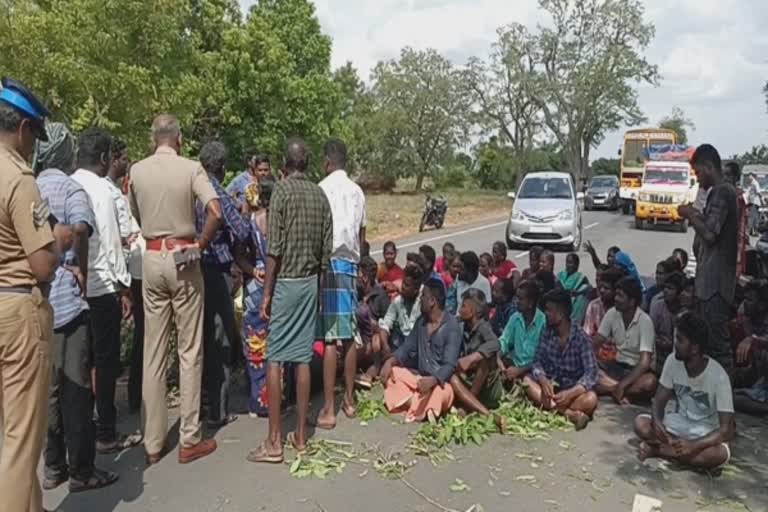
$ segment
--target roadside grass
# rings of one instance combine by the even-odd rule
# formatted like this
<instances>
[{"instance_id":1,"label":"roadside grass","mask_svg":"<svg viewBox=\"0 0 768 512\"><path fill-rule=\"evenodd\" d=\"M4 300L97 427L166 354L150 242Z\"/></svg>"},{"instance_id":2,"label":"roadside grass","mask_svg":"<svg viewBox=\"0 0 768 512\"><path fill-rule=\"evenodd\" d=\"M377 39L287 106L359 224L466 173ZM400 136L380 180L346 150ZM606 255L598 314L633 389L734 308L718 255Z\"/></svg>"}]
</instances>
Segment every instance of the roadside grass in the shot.
<instances>
[{"instance_id":1,"label":"roadside grass","mask_svg":"<svg viewBox=\"0 0 768 512\"><path fill-rule=\"evenodd\" d=\"M367 238L372 241L382 242L388 239L394 239L417 233L424 207L426 192L414 193L411 186L407 190L399 187L394 192L385 194L367 194ZM506 196L506 192L466 188L457 188L429 192L434 196L442 196L448 200L448 209L445 226L454 226L489 218L501 216L508 213L513 203Z\"/></svg>"}]
</instances>

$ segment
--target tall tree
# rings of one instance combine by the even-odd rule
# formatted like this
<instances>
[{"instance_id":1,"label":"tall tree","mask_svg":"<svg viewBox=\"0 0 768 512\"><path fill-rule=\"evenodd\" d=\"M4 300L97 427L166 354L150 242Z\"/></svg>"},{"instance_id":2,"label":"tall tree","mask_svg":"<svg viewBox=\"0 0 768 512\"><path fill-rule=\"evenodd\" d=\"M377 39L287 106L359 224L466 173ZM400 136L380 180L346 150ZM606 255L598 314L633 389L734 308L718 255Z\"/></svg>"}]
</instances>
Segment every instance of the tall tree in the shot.
<instances>
[{"instance_id":1,"label":"tall tree","mask_svg":"<svg viewBox=\"0 0 768 512\"><path fill-rule=\"evenodd\" d=\"M758 164L768 164L768 146L764 145L752 146L751 150L741 155L735 155L731 157L731 160L739 161L738 162L743 165Z\"/></svg>"},{"instance_id":2,"label":"tall tree","mask_svg":"<svg viewBox=\"0 0 768 512\"><path fill-rule=\"evenodd\" d=\"M552 24L540 27L537 35L533 36L531 59L538 63L528 82L528 92L542 110L544 123L565 152L565 156L577 180L588 171L590 151L603 140L607 133L624 125L635 125L644 119L638 104L637 84L643 82L655 84L658 78L657 67L647 61L644 54L655 33L654 25L644 20L644 8L641 0L540 0L539 5L552 17Z\"/></svg>"},{"instance_id":3,"label":"tall tree","mask_svg":"<svg viewBox=\"0 0 768 512\"><path fill-rule=\"evenodd\" d=\"M465 140L467 135L467 124L465 120L468 109L466 98L459 87L460 77L449 61L432 49L418 51L407 47L402 50L399 59L378 63L372 74L373 84L372 91L375 103L377 122L382 149L387 158L390 171L402 175L416 177L416 189L421 191L425 178L434 176L439 170L441 161L453 154L453 150Z\"/></svg>"},{"instance_id":4,"label":"tall tree","mask_svg":"<svg viewBox=\"0 0 768 512\"><path fill-rule=\"evenodd\" d=\"M507 168L507 173L521 177L528 168L530 163L528 157L536 133L540 127L540 108L528 92L527 83L528 78L534 71L535 61L531 58L534 51L532 38L525 27L519 24L513 24L497 29L498 39L493 46L488 64L477 57L471 58L463 75L466 86L475 106L473 117L485 135L499 133L512 151L515 163L519 165L520 169ZM496 154L489 147L490 154Z\"/></svg>"},{"instance_id":5,"label":"tall tree","mask_svg":"<svg viewBox=\"0 0 768 512\"><path fill-rule=\"evenodd\" d=\"M674 106L670 114L662 119L659 124L659 127L675 131L678 137L678 143L684 145L688 145L688 130L695 130L695 125L691 119L687 118L684 111L678 106Z\"/></svg>"}]
</instances>

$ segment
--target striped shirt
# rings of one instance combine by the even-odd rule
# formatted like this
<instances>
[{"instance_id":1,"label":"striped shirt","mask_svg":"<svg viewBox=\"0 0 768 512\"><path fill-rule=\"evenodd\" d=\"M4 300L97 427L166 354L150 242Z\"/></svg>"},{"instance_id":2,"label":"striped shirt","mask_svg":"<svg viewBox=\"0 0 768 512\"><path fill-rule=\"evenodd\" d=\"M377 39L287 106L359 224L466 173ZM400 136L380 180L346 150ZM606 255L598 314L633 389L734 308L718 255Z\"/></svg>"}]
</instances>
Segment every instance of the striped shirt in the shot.
<instances>
[{"instance_id":1,"label":"striped shirt","mask_svg":"<svg viewBox=\"0 0 768 512\"><path fill-rule=\"evenodd\" d=\"M37 182L42 198L47 201L50 211L62 224L73 225L80 223L84 223L88 225L92 234L95 224L94 216L87 194L81 185L61 171L56 169L49 169L40 173L37 178ZM49 300L54 312L54 328L60 328L73 320L83 311L89 309L73 273L60 266L57 270L51 286ZM70 250L64 256L64 264L75 266L79 264L74 251Z\"/></svg>"}]
</instances>

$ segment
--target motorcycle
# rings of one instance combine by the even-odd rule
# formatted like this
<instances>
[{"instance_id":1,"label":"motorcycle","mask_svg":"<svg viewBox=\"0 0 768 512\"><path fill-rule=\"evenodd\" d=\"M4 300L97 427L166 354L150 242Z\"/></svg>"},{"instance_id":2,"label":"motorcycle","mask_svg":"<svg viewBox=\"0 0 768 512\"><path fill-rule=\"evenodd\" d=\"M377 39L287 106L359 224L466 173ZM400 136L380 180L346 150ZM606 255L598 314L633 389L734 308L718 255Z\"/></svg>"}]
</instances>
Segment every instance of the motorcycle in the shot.
<instances>
[{"instance_id":1,"label":"motorcycle","mask_svg":"<svg viewBox=\"0 0 768 512\"><path fill-rule=\"evenodd\" d=\"M434 198L428 195L426 197L424 210L420 224L419 232L423 232L426 226L433 226L437 229L441 229L444 223L447 210L447 200L441 197L439 198Z\"/></svg>"}]
</instances>

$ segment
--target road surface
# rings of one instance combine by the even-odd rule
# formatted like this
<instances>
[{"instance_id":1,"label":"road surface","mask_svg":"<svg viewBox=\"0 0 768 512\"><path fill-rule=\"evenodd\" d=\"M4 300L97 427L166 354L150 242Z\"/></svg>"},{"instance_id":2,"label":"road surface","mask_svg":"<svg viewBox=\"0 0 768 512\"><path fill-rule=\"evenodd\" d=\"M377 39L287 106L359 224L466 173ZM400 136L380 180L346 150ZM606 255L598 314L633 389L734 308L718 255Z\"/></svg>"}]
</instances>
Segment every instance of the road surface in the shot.
<instances>
[{"instance_id":1,"label":"road surface","mask_svg":"<svg viewBox=\"0 0 768 512\"><path fill-rule=\"evenodd\" d=\"M70 496L64 487L45 494L45 506L67 512L306 512L363 510L367 512L464 511L479 503L486 512L516 510L563 512L630 511L636 493L661 498L664 512L768 510L768 456L764 450L765 430L755 419L738 417L740 435L734 451L736 471L714 478L652 464L641 466L636 461L631 432L632 419L642 408L619 408L603 400L594 421L584 432L555 433L550 441L525 442L511 437L494 436L482 446L456 450L459 461L435 467L422 458L408 474L406 479L422 493L447 508L435 507L401 482L381 479L375 472L352 467L326 480L292 478L288 466L258 466L245 461L246 453L265 437L267 422L244 417L216 434L220 449L210 457L183 467L177 463L175 449L155 467L144 470L144 453L140 447L112 457L98 456L99 466L118 472L122 480L108 489ZM633 256L642 273L652 274L656 262L670 254L675 247L691 247L692 234L633 230L630 219L615 213L584 213L585 239L591 240L602 256L610 245L618 245ZM428 233L401 241L401 251L415 250L426 241L439 249L446 240L452 240L459 250L489 251L494 241L503 239L505 220L499 219L463 228ZM384 449L403 450L412 427L391 419L379 419L366 426L340 416L336 432L315 434L320 438L381 444ZM127 432L138 427L138 417L122 414L122 429ZM470 488L460 494L448 490L458 477ZM523 267L526 255L519 252L511 254ZM234 399L235 406L245 407L241 392ZM584 260L584 270L593 278L592 265ZM320 407L320 396L313 397L313 408ZM562 267L564 256L558 255L558 267ZM542 457L534 464L528 456ZM406 462L414 458L405 452Z\"/></svg>"}]
</instances>

